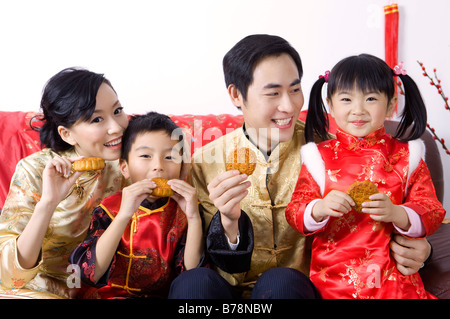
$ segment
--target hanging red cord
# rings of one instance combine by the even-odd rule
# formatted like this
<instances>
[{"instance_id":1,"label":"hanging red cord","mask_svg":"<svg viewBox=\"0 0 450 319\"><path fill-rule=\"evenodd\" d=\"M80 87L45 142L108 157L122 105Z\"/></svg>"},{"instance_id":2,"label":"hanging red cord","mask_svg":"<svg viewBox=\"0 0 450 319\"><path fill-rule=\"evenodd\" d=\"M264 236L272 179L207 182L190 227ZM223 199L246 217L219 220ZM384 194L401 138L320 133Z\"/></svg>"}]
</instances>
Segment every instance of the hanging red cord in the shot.
<instances>
[{"instance_id":1,"label":"hanging red cord","mask_svg":"<svg viewBox=\"0 0 450 319\"><path fill-rule=\"evenodd\" d=\"M398 63L398 29L399 15L397 3L392 5L386 6L384 7L385 19L385 60L388 65L393 69Z\"/></svg>"},{"instance_id":2,"label":"hanging red cord","mask_svg":"<svg viewBox=\"0 0 450 319\"><path fill-rule=\"evenodd\" d=\"M399 13L397 4L393 4L384 7L385 21L385 62L393 69L398 63L398 33ZM394 112L397 113L397 105Z\"/></svg>"}]
</instances>

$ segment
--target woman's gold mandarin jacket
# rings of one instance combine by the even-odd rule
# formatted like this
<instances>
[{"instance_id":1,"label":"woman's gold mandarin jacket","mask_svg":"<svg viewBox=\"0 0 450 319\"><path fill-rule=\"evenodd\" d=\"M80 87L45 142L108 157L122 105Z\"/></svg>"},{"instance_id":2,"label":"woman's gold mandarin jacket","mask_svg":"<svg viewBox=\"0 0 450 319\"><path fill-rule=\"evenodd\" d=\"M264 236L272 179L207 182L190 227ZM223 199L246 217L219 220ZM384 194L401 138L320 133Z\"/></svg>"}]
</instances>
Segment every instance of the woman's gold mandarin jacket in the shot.
<instances>
[{"instance_id":1,"label":"woman's gold mandarin jacket","mask_svg":"<svg viewBox=\"0 0 450 319\"><path fill-rule=\"evenodd\" d=\"M23 159L18 163L10 186L10 190L3 209L0 215L0 294L5 294L25 297L47 298L70 297L70 287L77 283L75 277L68 285L67 278L74 273L67 262L72 251L84 238L91 219L91 212L101 201L105 197L113 194L122 188L123 180L117 161L106 162L106 167L101 171L84 173L77 181L67 196L57 207L52 217L43 242L39 261L35 267L30 269L23 269L18 262L16 245L17 239L25 228L33 213L34 209L42 194L42 174L47 162L56 156L77 157L74 150L58 153L48 149L44 149Z\"/></svg>"}]
</instances>

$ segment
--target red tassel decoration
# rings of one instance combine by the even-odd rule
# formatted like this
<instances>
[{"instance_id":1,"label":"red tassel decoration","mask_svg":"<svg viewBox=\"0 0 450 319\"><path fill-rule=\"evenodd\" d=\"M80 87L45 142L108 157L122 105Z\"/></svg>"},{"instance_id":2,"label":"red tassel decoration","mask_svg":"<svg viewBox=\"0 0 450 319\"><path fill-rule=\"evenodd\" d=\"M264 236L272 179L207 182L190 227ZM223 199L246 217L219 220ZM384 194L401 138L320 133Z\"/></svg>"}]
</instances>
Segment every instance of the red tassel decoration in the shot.
<instances>
[{"instance_id":1,"label":"red tassel decoration","mask_svg":"<svg viewBox=\"0 0 450 319\"><path fill-rule=\"evenodd\" d=\"M384 7L385 19L385 60L388 65L393 69L398 63L398 31L399 15L397 3L392 5L386 6Z\"/></svg>"},{"instance_id":2,"label":"red tassel decoration","mask_svg":"<svg viewBox=\"0 0 450 319\"><path fill-rule=\"evenodd\" d=\"M398 31L399 19L398 4L393 4L384 7L385 21L385 62L393 69L398 63ZM394 112L397 113L397 105ZM398 79L394 78L395 82Z\"/></svg>"}]
</instances>

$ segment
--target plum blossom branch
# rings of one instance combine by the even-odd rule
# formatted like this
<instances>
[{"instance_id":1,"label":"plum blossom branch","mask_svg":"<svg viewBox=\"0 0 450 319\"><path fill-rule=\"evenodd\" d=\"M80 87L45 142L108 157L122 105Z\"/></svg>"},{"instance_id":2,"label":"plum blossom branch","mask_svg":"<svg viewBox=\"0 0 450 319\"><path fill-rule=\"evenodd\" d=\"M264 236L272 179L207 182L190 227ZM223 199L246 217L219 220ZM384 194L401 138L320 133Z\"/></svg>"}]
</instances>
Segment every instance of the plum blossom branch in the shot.
<instances>
[{"instance_id":1,"label":"plum blossom branch","mask_svg":"<svg viewBox=\"0 0 450 319\"><path fill-rule=\"evenodd\" d=\"M423 72L423 76L428 78L430 81L430 85L435 87L436 88L438 93L442 98L443 99L445 104L444 107L446 110L450 111L450 108L448 100L441 85L441 81L438 77L436 68L433 69L434 77L434 79L429 75L425 67L422 62L418 61L417 62L420 66ZM450 155L450 151L448 149L445 144L445 140L437 135L434 128L428 123L427 122L427 126L428 130L432 133L434 139L440 143L442 147L446 152L447 155Z\"/></svg>"}]
</instances>

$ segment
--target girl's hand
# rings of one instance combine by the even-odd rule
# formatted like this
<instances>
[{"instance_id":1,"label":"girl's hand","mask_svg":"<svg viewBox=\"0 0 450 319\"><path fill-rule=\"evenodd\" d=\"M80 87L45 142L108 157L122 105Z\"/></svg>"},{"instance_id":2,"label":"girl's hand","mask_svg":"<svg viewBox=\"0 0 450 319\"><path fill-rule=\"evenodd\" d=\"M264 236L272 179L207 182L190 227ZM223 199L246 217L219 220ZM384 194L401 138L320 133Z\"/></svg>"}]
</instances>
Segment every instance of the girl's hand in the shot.
<instances>
[{"instance_id":1,"label":"girl's hand","mask_svg":"<svg viewBox=\"0 0 450 319\"><path fill-rule=\"evenodd\" d=\"M175 200L186 215L188 221L199 218L198 203L198 198L196 189L183 180L176 179L168 180L168 185L170 185L172 189L175 193L171 196Z\"/></svg>"},{"instance_id":2,"label":"girl's hand","mask_svg":"<svg viewBox=\"0 0 450 319\"><path fill-rule=\"evenodd\" d=\"M155 182L149 179L144 179L126 187L122 191L122 199L121 204L118 215L123 218L128 222L139 207L143 200L147 198L152 192L152 191L156 186Z\"/></svg>"},{"instance_id":3,"label":"girl's hand","mask_svg":"<svg viewBox=\"0 0 450 319\"><path fill-rule=\"evenodd\" d=\"M365 213L370 214L370 216L373 220L385 222L392 222L398 227L404 230L408 230L410 226L409 219L405 210L401 206L393 204L389 197L383 193L380 193L369 196L370 202L365 202L361 205L363 206L362 212Z\"/></svg>"},{"instance_id":4,"label":"girl's hand","mask_svg":"<svg viewBox=\"0 0 450 319\"><path fill-rule=\"evenodd\" d=\"M81 157L71 159L64 157L55 156L53 159L48 162L43 171L43 186L42 195L40 201L56 206L66 197L76 180L81 176L83 172L72 172L72 163L76 160L81 159Z\"/></svg>"},{"instance_id":5,"label":"girl's hand","mask_svg":"<svg viewBox=\"0 0 450 319\"><path fill-rule=\"evenodd\" d=\"M318 222L322 221L325 217L329 216L336 217L342 217L344 214L349 212L355 204L352 198L347 194L343 192L335 190L330 191L324 198L318 201L314 206L312 210L312 216L315 221Z\"/></svg>"}]
</instances>

